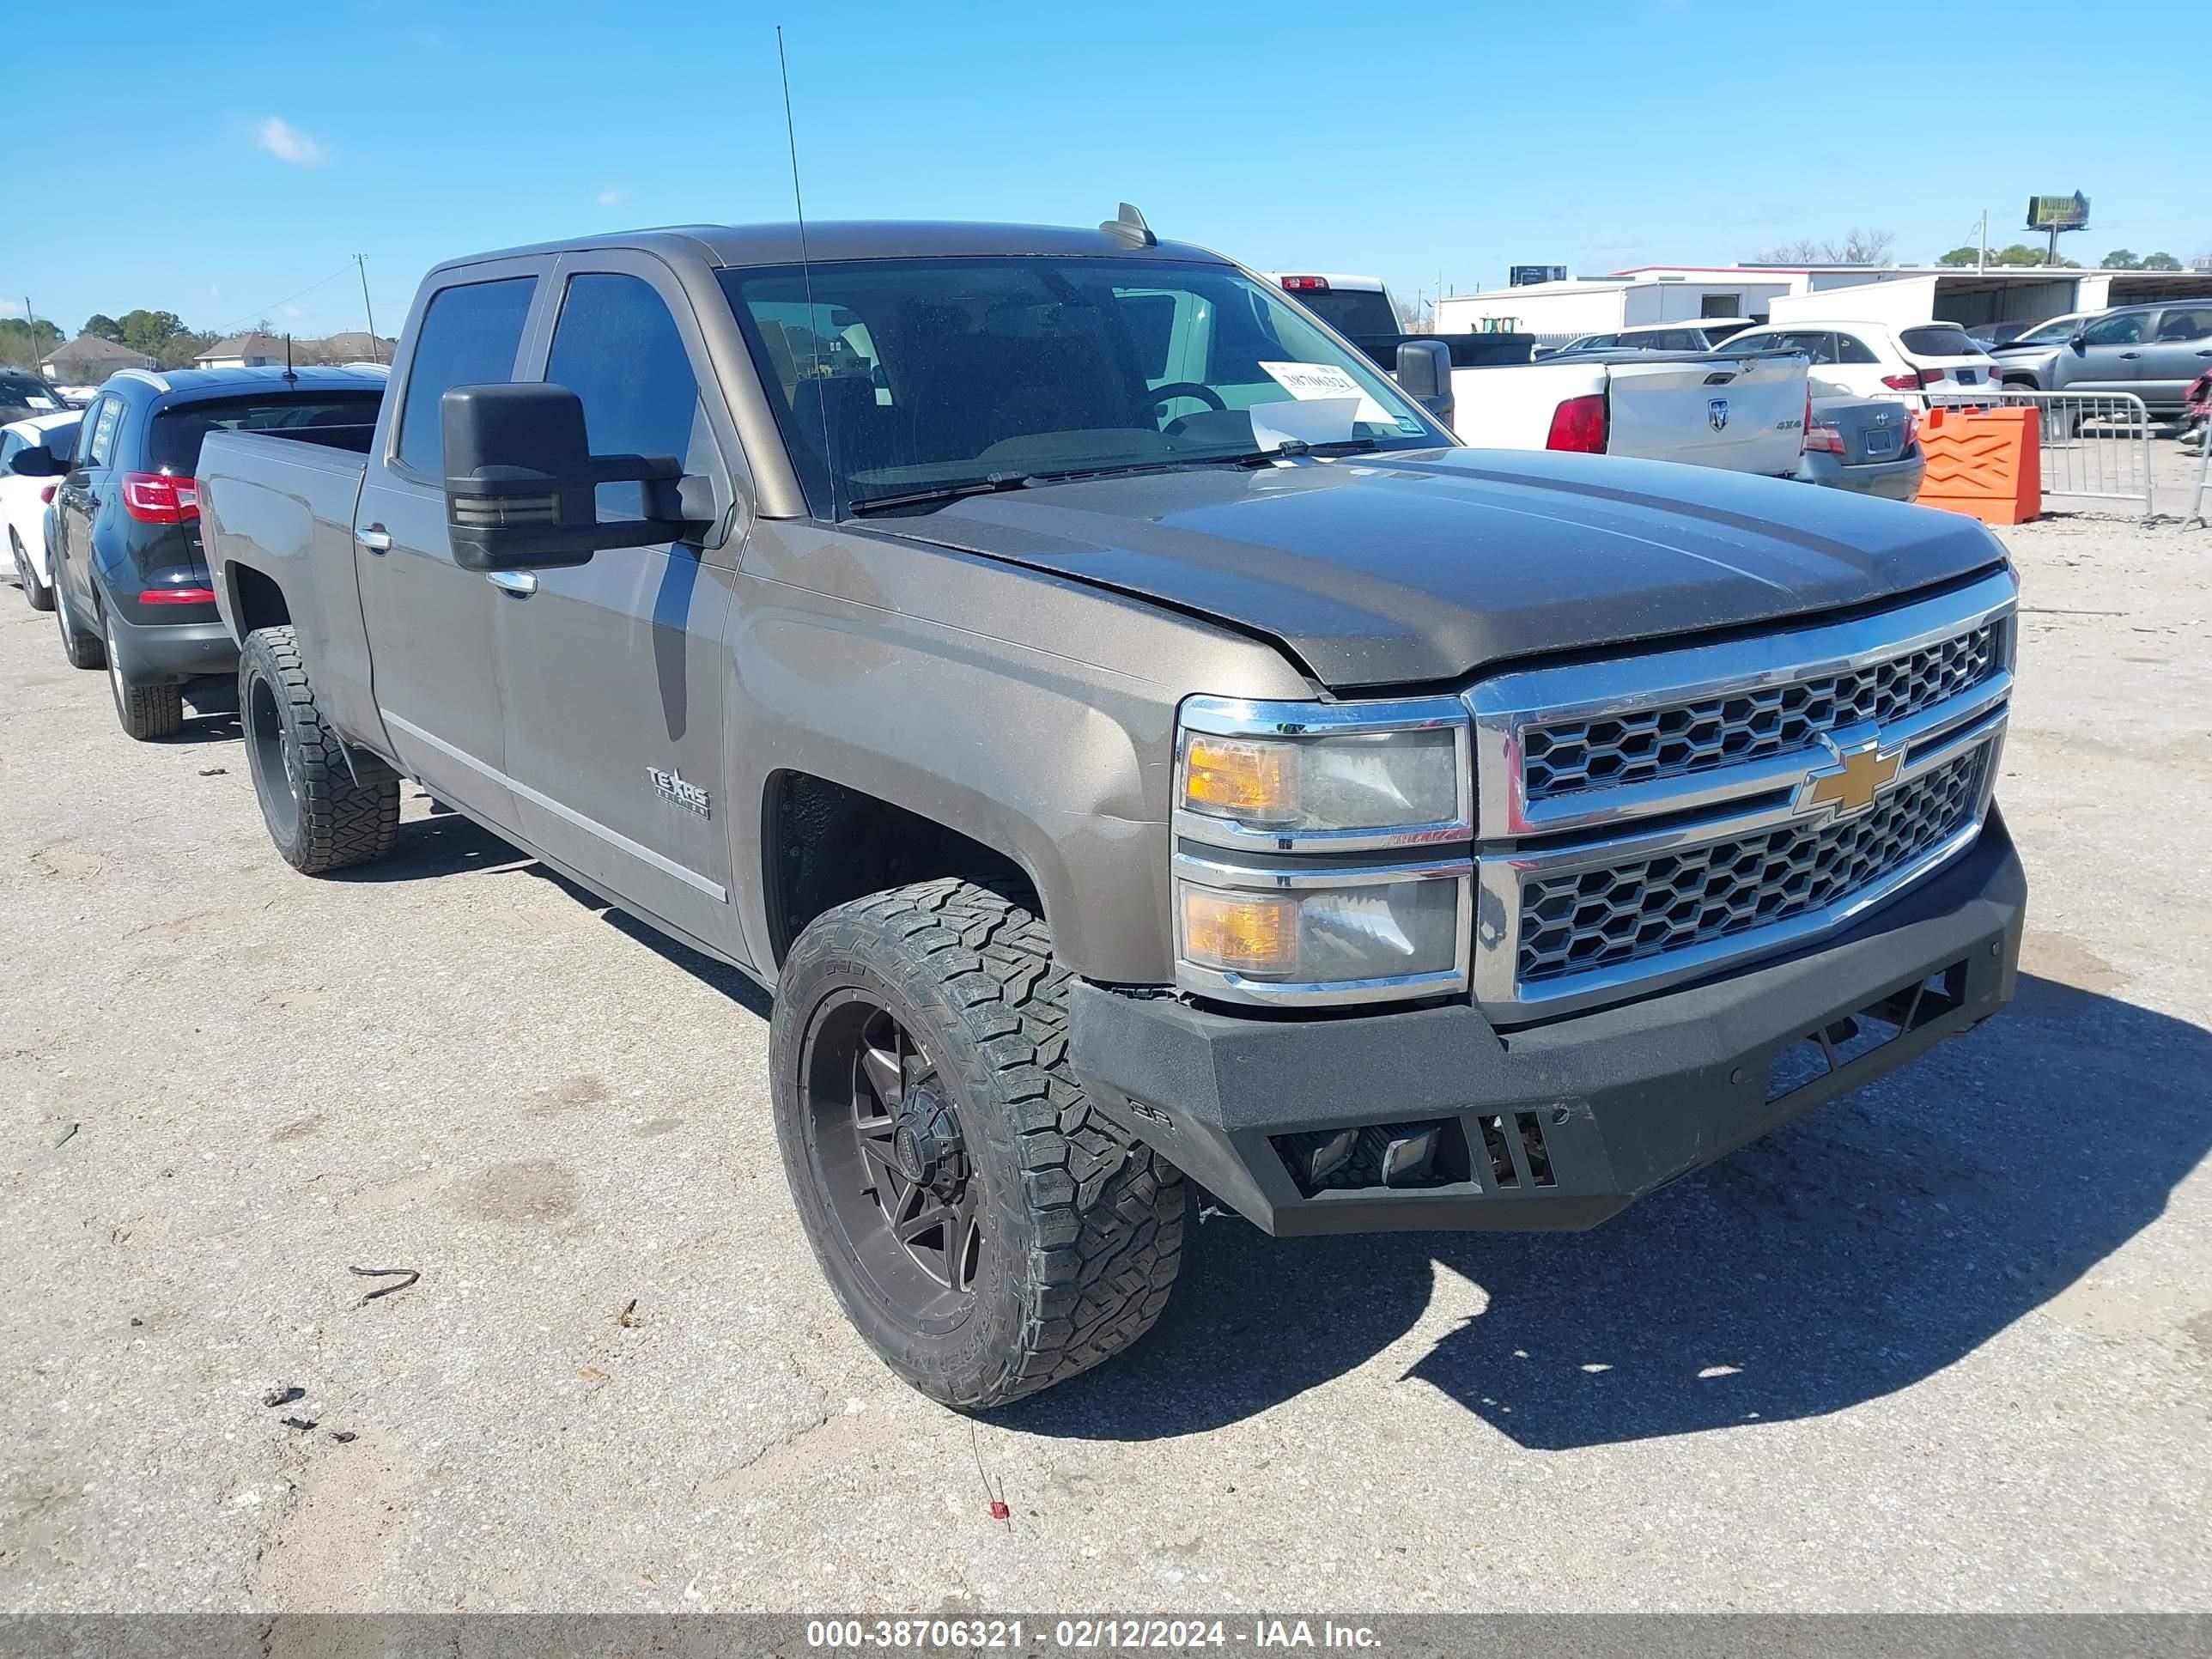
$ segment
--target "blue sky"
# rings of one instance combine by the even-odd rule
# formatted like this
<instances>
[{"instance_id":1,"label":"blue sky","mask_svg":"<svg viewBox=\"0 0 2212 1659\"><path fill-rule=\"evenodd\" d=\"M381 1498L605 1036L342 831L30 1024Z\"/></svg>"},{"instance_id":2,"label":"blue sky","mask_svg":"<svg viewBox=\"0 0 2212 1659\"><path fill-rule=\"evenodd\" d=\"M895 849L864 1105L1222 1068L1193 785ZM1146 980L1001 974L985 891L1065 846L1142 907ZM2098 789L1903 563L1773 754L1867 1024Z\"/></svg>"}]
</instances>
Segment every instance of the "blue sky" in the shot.
<instances>
[{"instance_id":1,"label":"blue sky","mask_svg":"<svg viewBox=\"0 0 2212 1659\"><path fill-rule=\"evenodd\" d=\"M1162 234L1206 243L1260 267L1382 271L1403 290L1496 286L1509 263L1565 263L1583 275L1643 262L1724 263L1790 238L1883 227L1909 260L1969 240L1984 207L1997 244L2013 240L2029 192L2087 191L2095 228L2061 245L2086 263L2116 247L2212 254L2212 190L2185 63L2151 54L2165 34L2201 40L2203 15L2172 4L2129 7L2124 28L2051 0L1911 7L1606 0L1558 5L975 5L935 0L893 4L448 3L355 0L280 5L112 0L97 7L29 7L8 26L22 62L69 66L40 85L71 118L51 186L15 161L0 180L0 315L32 305L72 331L91 313L167 307L197 328L240 328L266 316L304 335L362 325L362 294L349 258L364 252L379 329L395 332L422 271L456 253L634 225L789 217L791 194L772 27L785 23L809 215L1094 222L1133 199ZM2058 119L2047 99L2073 86L2100 118Z\"/></svg>"}]
</instances>

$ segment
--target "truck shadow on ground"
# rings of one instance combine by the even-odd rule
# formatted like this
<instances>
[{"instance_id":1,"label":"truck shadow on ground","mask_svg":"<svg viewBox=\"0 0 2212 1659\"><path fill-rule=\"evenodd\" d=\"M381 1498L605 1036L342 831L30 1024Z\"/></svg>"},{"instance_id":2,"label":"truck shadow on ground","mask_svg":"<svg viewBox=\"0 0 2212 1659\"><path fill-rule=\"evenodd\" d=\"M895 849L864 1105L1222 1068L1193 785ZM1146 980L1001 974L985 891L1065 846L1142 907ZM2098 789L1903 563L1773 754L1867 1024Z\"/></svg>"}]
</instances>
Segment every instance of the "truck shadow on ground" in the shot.
<instances>
[{"instance_id":1,"label":"truck shadow on ground","mask_svg":"<svg viewBox=\"0 0 2212 1659\"><path fill-rule=\"evenodd\" d=\"M1821 1415L1904 1389L1954 1364L2076 1281L2161 1212L2172 1189L2212 1149L2212 1033L2114 999L2023 975L2018 1003L2002 1018L1647 1199L1591 1233L1406 1235L1274 1242L1232 1216L1199 1227L1174 1302L1158 1329L1128 1355L1004 1414L1006 1425L1050 1436L1141 1440L1200 1432L1245 1419L1373 1360L1410 1332L1431 1305L1437 1264L1478 1286L1488 1305L1395 1365L1400 1375L1434 1387L1527 1448L1551 1450Z\"/></svg>"}]
</instances>

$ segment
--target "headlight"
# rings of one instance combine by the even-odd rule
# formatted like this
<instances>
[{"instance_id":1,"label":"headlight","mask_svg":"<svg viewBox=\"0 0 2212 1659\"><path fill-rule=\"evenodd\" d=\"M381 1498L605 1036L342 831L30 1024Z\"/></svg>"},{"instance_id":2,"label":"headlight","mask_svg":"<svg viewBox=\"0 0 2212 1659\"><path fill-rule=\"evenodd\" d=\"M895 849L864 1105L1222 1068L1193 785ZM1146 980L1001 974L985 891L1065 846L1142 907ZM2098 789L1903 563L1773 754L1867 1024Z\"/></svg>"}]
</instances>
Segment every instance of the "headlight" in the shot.
<instances>
[{"instance_id":1,"label":"headlight","mask_svg":"<svg viewBox=\"0 0 2212 1659\"><path fill-rule=\"evenodd\" d=\"M1176 753L1174 826L1179 843L1173 894L1178 983L1198 994L1250 1003L1340 1005L1445 994L1466 988L1472 896L1473 782L1468 710L1454 698L1335 704L1243 702L1194 696L1182 705Z\"/></svg>"},{"instance_id":2,"label":"headlight","mask_svg":"<svg viewBox=\"0 0 2212 1659\"><path fill-rule=\"evenodd\" d=\"M1176 783L1179 833L1215 845L1263 847L1278 851L1344 850L1430 844L1471 838L1472 785L1466 710L1450 700L1362 705L1260 703L1200 697L1187 701L1182 711Z\"/></svg>"}]
</instances>

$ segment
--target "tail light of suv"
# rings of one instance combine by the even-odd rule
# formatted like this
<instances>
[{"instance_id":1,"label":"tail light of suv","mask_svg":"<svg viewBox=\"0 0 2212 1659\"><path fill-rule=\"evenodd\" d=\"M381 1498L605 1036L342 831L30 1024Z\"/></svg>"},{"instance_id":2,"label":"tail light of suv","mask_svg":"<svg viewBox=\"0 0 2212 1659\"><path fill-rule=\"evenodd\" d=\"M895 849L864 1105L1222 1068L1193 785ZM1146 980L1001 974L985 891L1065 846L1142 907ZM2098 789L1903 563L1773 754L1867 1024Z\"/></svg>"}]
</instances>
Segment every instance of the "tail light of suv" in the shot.
<instances>
[{"instance_id":1,"label":"tail light of suv","mask_svg":"<svg viewBox=\"0 0 2212 1659\"><path fill-rule=\"evenodd\" d=\"M1605 395L1593 392L1565 400L1556 405L1545 446L1549 450L1596 453L1605 453L1607 438L1607 415Z\"/></svg>"},{"instance_id":2,"label":"tail light of suv","mask_svg":"<svg viewBox=\"0 0 2212 1659\"><path fill-rule=\"evenodd\" d=\"M1905 391L1923 389L1929 378L1941 379L1940 370L1931 377L1918 370L1908 369L1899 374L1884 375L1881 382L1887 387L1893 390Z\"/></svg>"},{"instance_id":3,"label":"tail light of suv","mask_svg":"<svg viewBox=\"0 0 2212 1659\"><path fill-rule=\"evenodd\" d=\"M164 473L125 472L121 479L125 507L131 519L144 523L179 524L198 518L198 488L196 478Z\"/></svg>"}]
</instances>

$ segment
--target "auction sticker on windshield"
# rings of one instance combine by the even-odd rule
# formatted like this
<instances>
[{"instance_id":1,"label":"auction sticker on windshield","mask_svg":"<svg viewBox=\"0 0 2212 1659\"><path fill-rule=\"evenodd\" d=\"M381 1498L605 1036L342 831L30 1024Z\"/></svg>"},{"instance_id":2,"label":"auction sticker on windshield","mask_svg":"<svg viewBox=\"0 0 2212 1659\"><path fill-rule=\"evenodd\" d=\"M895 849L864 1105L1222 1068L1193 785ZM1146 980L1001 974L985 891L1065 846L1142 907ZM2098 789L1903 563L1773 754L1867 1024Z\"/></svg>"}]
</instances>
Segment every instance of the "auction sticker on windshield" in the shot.
<instances>
[{"instance_id":1,"label":"auction sticker on windshield","mask_svg":"<svg viewBox=\"0 0 2212 1659\"><path fill-rule=\"evenodd\" d=\"M1292 362L1261 362L1258 366L1294 398L1301 401L1352 398L1358 400L1355 421L1394 423L1394 418L1340 366Z\"/></svg>"}]
</instances>

